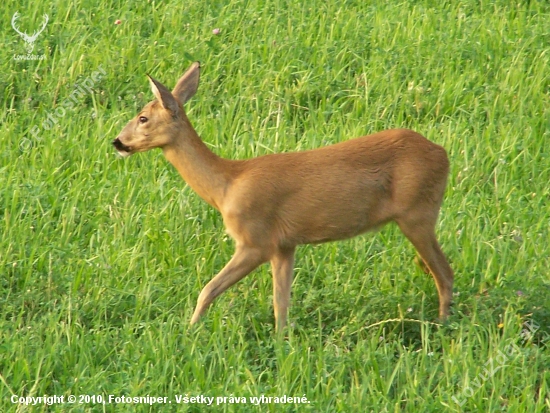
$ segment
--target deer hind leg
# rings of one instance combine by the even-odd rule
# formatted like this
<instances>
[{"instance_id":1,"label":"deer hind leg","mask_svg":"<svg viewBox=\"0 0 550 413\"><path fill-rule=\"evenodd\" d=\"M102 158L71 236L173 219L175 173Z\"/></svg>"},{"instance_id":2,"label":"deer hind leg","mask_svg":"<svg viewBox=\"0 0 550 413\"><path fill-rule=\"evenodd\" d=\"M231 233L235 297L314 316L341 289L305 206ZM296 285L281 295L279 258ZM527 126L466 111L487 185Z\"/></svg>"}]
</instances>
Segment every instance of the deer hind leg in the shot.
<instances>
[{"instance_id":1,"label":"deer hind leg","mask_svg":"<svg viewBox=\"0 0 550 413\"><path fill-rule=\"evenodd\" d=\"M295 248L288 248L286 249L281 249L275 253L271 259L271 263L273 275L273 296L274 308L276 331L280 333L286 325L287 321L289 304L290 302L291 288L293 277Z\"/></svg>"},{"instance_id":2,"label":"deer hind leg","mask_svg":"<svg viewBox=\"0 0 550 413\"><path fill-rule=\"evenodd\" d=\"M242 246L237 246L236 250L232 258L220 272L204 287L199 296L195 310L191 320L191 324L196 323L204 313L208 307L214 300L218 296L230 287L243 278L260 265L266 261L265 255L262 249L254 247Z\"/></svg>"},{"instance_id":3,"label":"deer hind leg","mask_svg":"<svg viewBox=\"0 0 550 413\"><path fill-rule=\"evenodd\" d=\"M424 217L419 219L402 218L396 221L402 231L415 247L423 262L433 277L435 281L439 297L439 316L441 320L445 320L449 314L450 306L452 297L453 279L453 271L441 249L434 232L435 224L435 219L429 219Z\"/></svg>"},{"instance_id":4,"label":"deer hind leg","mask_svg":"<svg viewBox=\"0 0 550 413\"><path fill-rule=\"evenodd\" d=\"M427 265L419 254L417 254L414 259L414 262L424 273L429 275L430 273L430 271Z\"/></svg>"}]
</instances>

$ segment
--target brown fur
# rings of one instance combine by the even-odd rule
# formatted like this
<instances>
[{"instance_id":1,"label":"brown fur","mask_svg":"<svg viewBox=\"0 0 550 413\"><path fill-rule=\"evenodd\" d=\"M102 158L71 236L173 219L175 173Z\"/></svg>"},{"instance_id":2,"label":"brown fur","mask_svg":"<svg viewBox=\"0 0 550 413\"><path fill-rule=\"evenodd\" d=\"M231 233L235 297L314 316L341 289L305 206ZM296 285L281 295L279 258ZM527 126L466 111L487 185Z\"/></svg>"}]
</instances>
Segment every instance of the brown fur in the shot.
<instances>
[{"instance_id":1,"label":"brown fur","mask_svg":"<svg viewBox=\"0 0 550 413\"><path fill-rule=\"evenodd\" d=\"M199 65L195 62L178 82L174 91L170 92L158 82L150 78L152 88L157 100L146 105L140 114L127 125L113 143L122 154L126 155L159 147L189 185L206 201L221 212L227 231L236 242L236 253L222 271L207 284L200 294L191 322L196 323L214 299L261 264L270 260L273 272L274 306L277 330L281 330L286 325L293 271L295 249L297 245L346 239L395 221L417 250L422 259L423 267L434 276L440 299L439 315L443 319L448 316L452 293L453 273L436 239L434 230L445 189L449 166L445 150L417 133L406 129L389 130L309 151L268 155L246 160L226 160L212 153L200 139L188 120L182 105L196 92L199 81ZM140 123L140 117L148 118Z\"/></svg>"}]
</instances>

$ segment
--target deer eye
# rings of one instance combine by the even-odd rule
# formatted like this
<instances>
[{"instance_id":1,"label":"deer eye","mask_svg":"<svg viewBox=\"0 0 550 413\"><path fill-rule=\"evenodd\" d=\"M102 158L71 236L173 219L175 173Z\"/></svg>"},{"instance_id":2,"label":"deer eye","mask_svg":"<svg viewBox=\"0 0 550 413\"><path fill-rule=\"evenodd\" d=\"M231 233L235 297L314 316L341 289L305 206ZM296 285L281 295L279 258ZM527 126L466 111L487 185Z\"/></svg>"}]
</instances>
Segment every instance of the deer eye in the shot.
<instances>
[{"instance_id":1,"label":"deer eye","mask_svg":"<svg viewBox=\"0 0 550 413\"><path fill-rule=\"evenodd\" d=\"M149 119L143 116L140 116L139 119L138 118L140 124L146 123L148 120Z\"/></svg>"}]
</instances>

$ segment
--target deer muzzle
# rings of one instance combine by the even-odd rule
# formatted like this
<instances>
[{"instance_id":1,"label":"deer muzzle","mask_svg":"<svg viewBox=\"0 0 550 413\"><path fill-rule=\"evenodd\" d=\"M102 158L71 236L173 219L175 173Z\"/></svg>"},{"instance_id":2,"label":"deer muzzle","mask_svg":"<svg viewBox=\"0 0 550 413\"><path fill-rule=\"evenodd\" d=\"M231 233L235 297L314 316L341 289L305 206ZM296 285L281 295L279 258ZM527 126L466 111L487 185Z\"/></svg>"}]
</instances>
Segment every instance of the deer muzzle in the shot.
<instances>
[{"instance_id":1,"label":"deer muzzle","mask_svg":"<svg viewBox=\"0 0 550 413\"><path fill-rule=\"evenodd\" d=\"M117 137L112 143L115 148L121 155L126 156L130 154L131 150L131 148L120 141L121 140Z\"/></svg>"}]
</instances>

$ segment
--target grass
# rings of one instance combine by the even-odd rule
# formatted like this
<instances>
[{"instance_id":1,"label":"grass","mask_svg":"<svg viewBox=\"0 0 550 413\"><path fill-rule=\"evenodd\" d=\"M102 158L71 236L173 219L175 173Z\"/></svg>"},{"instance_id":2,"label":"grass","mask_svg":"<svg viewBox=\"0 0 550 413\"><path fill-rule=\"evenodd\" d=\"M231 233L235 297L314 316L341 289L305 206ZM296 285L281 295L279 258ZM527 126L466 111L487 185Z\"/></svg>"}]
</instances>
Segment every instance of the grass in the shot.
<instances>
[{"instance_id":1,"label":"grass","mask_svg":"<svg viewBox=\"0 0 550 413\"><path fill-rule=\"evenodd\" d=\"M469 411L545 412L550 409L549 189L550 163L550 8L545 1L428 1L375 2L353 1L142 2L100 1L34 3L24 8L9 0L0 13L4 29L1 57L0 174L0 411L253 411L372 412ZM200 290L231 256L234 247L223 231L222 218L188 188L158 150L122 160L116 156L109 142L151 97L145 74L150 73L171 87L193 59L203 62L201 89L188 106L188 114L203 139L217 153L228 158L245 158L269 153L313 148L388 128L412 127L447 149L451 162L450 179L437 233L457 275L453 313L447 325L436 326L437 296L433 281L412 265L413 249L395 227L344 242L299 249L287 340L277 340L273 332L270 271L265 265L220 297L197 328L187 326ZM14 60L13 55L25 54L25 43L8 24L14 12L20 11L19 28L31 34L45 12L51 18L45 31L37 37L34 53L47 55L43 61ZM168 397L172 405L95 404L84 395ZM26 406L11 402L11 396L76 395L83 403ZM75 88L101 67L107 72L62 115L60 108ZM175 403L177 395L228 397L217 406ZM249 397L306 396L308 404L251 403ZM247 397L247 404L231 403L231 398Z\"/></svg>"}]
</instances>

